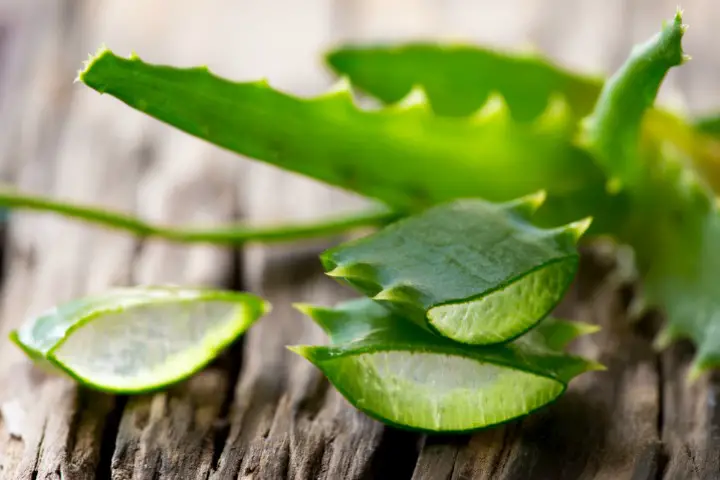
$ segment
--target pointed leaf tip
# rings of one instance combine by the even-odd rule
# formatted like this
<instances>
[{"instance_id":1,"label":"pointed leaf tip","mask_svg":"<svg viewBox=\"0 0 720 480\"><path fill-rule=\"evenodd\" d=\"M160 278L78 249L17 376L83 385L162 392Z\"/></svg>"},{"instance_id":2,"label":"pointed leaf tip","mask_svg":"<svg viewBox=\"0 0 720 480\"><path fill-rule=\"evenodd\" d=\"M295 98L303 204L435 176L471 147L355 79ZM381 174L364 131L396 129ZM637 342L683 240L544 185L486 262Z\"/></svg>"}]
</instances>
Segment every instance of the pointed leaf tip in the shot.
<instances>
[{"instance_id":1,"label":"pointed leaf tip","mask_svg":"<svg viewBox=\"0 0 720 480\"><path fill-rule=\"evenodd\" d=\"M406 96L396 103L394 108L397 110L406 110L431 111L431 108L427 94L424 88L420 85L415 85Z\"/></svg>"},{"instance_id":2,"label":"pointed leaf tip","mask_svg":"<svg viewBox=\"0 0 720 480\"><path fill-rule=\"evenodd\" d=\"M585 232L588 230L592 223L593 219L592 217L588 217L572 223L566 226L565 231L570 233L575 242L578 242Z\"/></svg>"},{"instance_id":3,"label":"pointed leaf tip","mask_svg":"<svg viewBox=\"0 0 720 480\"><path fill-rule=\"evenodd\" d=\"M352 85L349 76L342 76L324 93L318 97L319 99L338 100L349 104L354 105L354 98L352 90Z\"/></svg>"},{"instance_id":4,"label":"pointed leaf tip","mask_svg":"<svg viewBox=\"0 0 720 480\"><path fill-rule=\"evenodd\" d=\"M410 303L414 303L415 301L414 295L412 295L412 288L405 285L397 285L386 288L382 290L374 296L372 298L377 301L401 302Z\"/></svg>"},{"instance_id":5,"label":"pointed leaf tip","mask_svg":"<svg viewBox=\"0 0 720 480\"><path fill-rule=\"evenodd\" d=\"M497 92L493 92L488 97L485 103L480 107L476 113L472 115L472 118L478 121L484 122L492 119L508 117L510 111L504 96Z\"/></svg>"},{"instance_id":6,"label":"pointed leaf tip","mask_svg":"<svg viewBox=\"0 0 720 480\"><path fill-rule=\"evenodd\" d=\"M328 276L335 278L355 278L366 277L366 268L359 264L349 264L345 265L338 265L324 273Z\"/></svg>"},{"instance_id":7,"label":"pointed leaf tip","mask_svg":"<svg viewBox=\"0 0 720 480\"><path fill-rule=\"evenodd\" d=\"M292 306L294 308L303 314L307 316L312 318L313 317L315 312L316 312L316 307L310 304L302 303L293 303Z\"/></svg>"},{"instance_id":8,"label":"pointed leaf tip","mask_svg":"<svg viewBox=\"0 0 720 480\"><path fill-rule=\"evenodd\" d=\"M526 219L533 215L542 205L545 201L547 197L547 194L545 190L541 190L512 201L506 204L508 209L512 211Z\"/></svg>"},{"instance_id":9,"label":"pointed leaf tip","mask_svg":"<svg viewBox=\"0 0 720 480\"><path fill-rule=\"evenodd\" d=\"M309 360L310 358L310 350L312 347L305 345L289 345L285 347L288 350L299 355L300 356Z\"/></svg>"},{"instance_id":10,"label":"pointed leaf tip","mask_svg":"<svg viewBox=\"0 0 720 480\"><path fill-rule=\"evenodd\" d=\"M576 121L573 116L573 111L565 95L554 92L550 96L546 107L542 114L536 119L535 124L540 127L557 128L559 127L576 128Z\"/></svg>"}]
</instances>

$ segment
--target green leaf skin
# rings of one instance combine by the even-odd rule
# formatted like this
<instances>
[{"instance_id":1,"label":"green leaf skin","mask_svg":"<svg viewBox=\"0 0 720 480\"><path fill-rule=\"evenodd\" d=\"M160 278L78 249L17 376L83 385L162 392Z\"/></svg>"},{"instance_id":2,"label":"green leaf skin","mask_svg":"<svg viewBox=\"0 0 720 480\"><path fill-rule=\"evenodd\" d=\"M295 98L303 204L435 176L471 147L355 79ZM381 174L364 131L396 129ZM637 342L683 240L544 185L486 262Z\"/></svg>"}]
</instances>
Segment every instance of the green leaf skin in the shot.
<instances>
[{"instance_id":1,"label":"green leaf skin","mask_svg":"<svg viewBox=\"0 0 720 480\"><path fill-rule=\"evenodd\" d=\"M345 46L330 52L325 59L331 68L340 75L347 76L362 90L389 104L396 103L419 84L426 90L434 112L444 116L466 116L472 114L493 92L498 92L505 97L514 118L519 121L531 121L542 113L553 96L560 94L567 100L575 115L579 117L589 114L602 87L602 79L567 72L538 55L513 55L469 45L421 44L394 46Z\"/></svg>"},{"instance_id":2,"label":"green leaf skin","mask_svg":"<svg viewBox=\"0 0 720 480\"><path fill-rule=\"evenodd\" d=\"M539 229L526 220L543 200L541 193L500 205L477 199L467 199L437 206L393 224L374 234L336 247L324 253L321 259L330 276L339 278L403 316L452 340L470 344L491 344L507 341L520 335L534 326L552 310L562 298L577 271L578 255L575 244L589 225L589 219L554 229Z\"/></svg>"},{"instance_id":3,"label":"green leaf skin","mask_svg":"<svg viewBox=\"0 0 720 480\"><path fill-rule=\"evenodd\" d=\"M562 353L562 349L575 337L596 331L597 327L548 318L535 329L511 343L482 347L462 345L429 333L387 310L368 298L343 303L333 309L303 305L298 307L326 331L330 338L330 346L295 346L289 348L317 366L348 401L365 413L386 423L406 429L445 433L474 430L509 421L527 414L559 398L572 378L582 373L604 368L595 362Z\"/></svg>"},{"instance_id":4,"label":"green leaf skin","mask_svg":"<svg viewBox=\"0 0 720 480\"><path fill-rule=\"evenodd\" d=\"M422 94L417 91L403 103L378 111L364 111L356 108L347 84L317 98L301 99L273 90L265 82L233 83L213 75L205 68L182 69L145 64L136 57L122 58L102 49L80 74L80 80L100 92L111 94L131 106L184 131L235 152L377 199L400 211L416 211L431 205L462 197L479 197L494 201L506 201L545 188L549 199L537 218L540 224L555 225L593 214L597 205L605 206L605 178L589 157L567 141L576 127L565 102L557 98L550 103L545 113L528 125L513 122L501 97L496 96L471 118L438 117L432 114Z\"/></svg>"},{"instance_id":5,"label":"green leaf skin","mask_svg":"<svg viewBox=\"0 0 720 480\"><path fill-rule=\"evenodd\" d=\"M11 332L10 337L32 360L52 371L64 372L82 384L103 391L119 393L139 393L164 387L188 377L204 367L228 345L271 309L270 305L255 295L230 291L182 288L170 286L146 286L129 288L116 288L100 294L70 301L28 320L19 328ZM86 329L105 319L130 319L134 311L170 307L181 308L186 305L192 305L199 308L209 308L222 305L236 309L234 315L208 327L201 344L174 355L172 364L166 370L157 372L158 376L147 383L140 385L123 385L106 383L102 378L87 375L94 369L87 367L95 363L100 365L107 360L96 346L66 348ZM176 328L191 328L181 315L172 316L156 319L157 326L164 321L176 322ZM132 345L112 345L113 338L109 336L106 351L125 348L132 349ZM206 328L198 325L197 329Z\"/></svg>"}]
</instances>

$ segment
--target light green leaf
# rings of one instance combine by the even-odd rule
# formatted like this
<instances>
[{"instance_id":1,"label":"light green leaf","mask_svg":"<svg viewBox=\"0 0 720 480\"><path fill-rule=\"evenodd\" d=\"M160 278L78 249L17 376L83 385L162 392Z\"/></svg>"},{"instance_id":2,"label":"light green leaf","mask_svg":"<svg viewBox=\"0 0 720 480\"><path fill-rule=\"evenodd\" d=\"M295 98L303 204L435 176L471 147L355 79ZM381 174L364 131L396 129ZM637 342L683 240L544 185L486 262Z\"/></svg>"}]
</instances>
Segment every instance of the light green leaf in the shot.
<instances>
[{"instance_id":1,"label":"light green leaf","mask_svg":"<svg viewBox=\"0 0 720 480\"><path fill-rule=\"evenodd\" d=\"M213 75L204 68L181 69L145 64L136 57L127 59L116 56L107 50L101 50L80 74L80 79L96 90L113 95L131 106L196 136L233 151L383 201L400 211L417 210L436 203L463 197L479 197L494 201L505 201L542 189L548 192L548 201L538 217L542 224L558 224L592 214L605 195L604 177L589 157L567 140L573 136L576 123L568 112L566 102L556 97L541 116L530 124L519 124L511 119L502 97L495 96L471 118L438 117L429 112L422 96L416 92L406 102L378 111L362 111L355 105L347 85L314 99L301 99L273 90L265 82L233 83Z\"/></svg>"},{"instance_id":2,"label":"light green leaf","mask_svg":"<svg viewBox=\"0 0 720 480\"><path fill-rule=\"evenodd\" d=\"M66 373L86 386L105 391L125 393L139 393L160 388L188 377L210 362L227 346L270 309L269 304L254 295L229 291L194 289L175 287L138 287L113 289L102 294L72 301L30 319L18 329L11 332L10 338L34 360L41 364Z\"/></svg>"},{"instance_id":3,"label":"light green leaf","mask_svg":"<svg viewBox=\"0 0 720 480\"><path fill-rule=\"evenodd\" d=\"M543 198L541 193L503 204L495 204L475 199L460 200L434 207L419 214L399 221L374 234L336 247L324 253L321 259L330 276L341 278L361 292L420 325L458 342L473 344L489 344L507 341L520 335L534 326L558 304L576 273L578 261L576 242L589 225L589 219L554 229L539 229L526 220L539 206Z\"/></svg>"},{"instance_id":4,"label":"light green leaf","mask_svg":"<svg viewBox=\"0 0 720 480\"><path fill-rule=\"evenodd\" d=\"M330 337L330 346L297 346L289 348L306 358L320 369L340 392L357 408L382 421L399 427L434 432L453 432L473 430L504 422L526 415L558 398L572 378L584 372L601 369L601 364L566 354L561 351L574 337L596 331L596 326L547 319L535 329L511 343L482 347L463 345L432 334L395 315L369 299L361 299L342 304L332 309L308 306L298 306L323 328Z\"/></svg>"}]
</instances>

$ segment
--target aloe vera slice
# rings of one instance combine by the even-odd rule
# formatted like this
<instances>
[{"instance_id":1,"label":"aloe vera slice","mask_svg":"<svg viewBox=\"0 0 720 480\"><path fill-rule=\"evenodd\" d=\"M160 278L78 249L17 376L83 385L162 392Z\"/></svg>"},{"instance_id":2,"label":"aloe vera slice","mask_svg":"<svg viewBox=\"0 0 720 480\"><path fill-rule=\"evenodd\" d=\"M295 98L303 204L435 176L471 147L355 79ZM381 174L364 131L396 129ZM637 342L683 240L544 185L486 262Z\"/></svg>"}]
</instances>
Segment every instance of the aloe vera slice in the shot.
<instances>
[{"instance_id":1,"label":"aloe vera slice","mask_svg":"<svg viewBox=\"0 0 720 480\"><path fill-rule=\"evenodd\" d=\"M297 306L324 329L330 338L329 346L294 346L289 348L317 366L342 395L359 410L386 423L404 428L435 432L459 432L487 427L526 415L558 398L565 390L569 381L580 373L604 368L595 362L563 353L565 346L578 335L594 332L597 327L549 318L532 331L511 343L481 347L464 345L433 335L396 315L368 298L343 303L332 309L302 305Z\"/></svg>"},{"instance_id":2,"label":"aloe vera slice","mask_svg":"<svg viewBox=\"0 0 720 480\"><path fill-rule=\"evenodd\" d=\"M194 289L174 287L115 288L100 295L74 300L28 320L25 324L11 333L11 339L34 360L52 369L64 372L86 386L104 391L124 393L136 393L157 389L186 378L199 370L217 356L222 350L269 310L269 304L254 295L229 291Z\"/></svg>"},{"instance_id":3,"label":"aloe vera slice","mask_svg":"<svg viewBox=\"0 0 720 480\"><path fill-rule=\"evenodd\" d=\"M477 199L465 199L434 207L414 216L399 221L370 236L330 249L320 257L330 276L340 278L360 291L419 324L456 341L473 344L488 344L506 341L519 335L531 328L551 311L562 298L577 270L578 260L576 242L589 225L589 219L554 229L543 229L533 226L527 219L544 200L542 192L507 203L497 204Z\"/></svg>"}]
</instances>

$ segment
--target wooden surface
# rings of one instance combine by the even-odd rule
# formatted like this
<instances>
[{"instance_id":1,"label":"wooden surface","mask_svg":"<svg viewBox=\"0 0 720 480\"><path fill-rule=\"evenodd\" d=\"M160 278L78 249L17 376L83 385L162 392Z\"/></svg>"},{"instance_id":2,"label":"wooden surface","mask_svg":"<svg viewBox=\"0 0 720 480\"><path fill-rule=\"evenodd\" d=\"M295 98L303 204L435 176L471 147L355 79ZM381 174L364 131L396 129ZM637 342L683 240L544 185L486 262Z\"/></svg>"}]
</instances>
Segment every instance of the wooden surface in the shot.
<instances>
[{"instance_id":1,"label":"wooden surface","mask_svg":"<svg viewBox=\"0 0 720 480\"><path fill-rule=\"evenodd\" d=\"M720 479L720 377L711 375L690 386L684 382L692 349L682 344L658 355L649 346L658 318L646 318L632 325L624 315L633 291L620 283L607 254L587 251L578 280L561 309L564 316L602 324L603 332L579 342L576 349L605 363L610 370L581 376L558 403L523 421L464 437L430 437L388 429L352 409L309 364L285 350L287 344L324 341L319 330L289 307L294 300L329 304L351 293L321 275L316 255L334 239L272 248L254 246L235 252L228 249L149 242L43 215L15 214L3 234L2 302L0 309L0 478L5 479L280 479L284 478L551 479ZM205 0L0 0L0 179L27 190L113 207L166 223L216 224L242 220L261 222L308 218L357 207L362 201L327 187L230 155L151 120L113 100L71 82L82 60L102 42L120 52L136 51L146 60L182 65L206 63L218 73L238 79L268 77L274 85L303 95L319 92L332 81L320 63L320 51L342 40L393 40L423 37L472 40L517 49L532 43L566 65L605 73L620 64L630 44L655 32L661 20L673 14L676 0L505 0L501 2L466 0L269 0L257 1ZM65 300L114 285L169 282L190 285L218 285L246 289L268 297L276 310L206 371L165 392L129 398L115 397L77 389L71 382L40 373L6 340L8 332L28 316ZM692 26L685 45L696 60L671 76L662 95L668 102L683 103L696 112L720 105L716 26L720 21L718 0L688 0L686 20Z\"/></svg>"}]
</instances>

